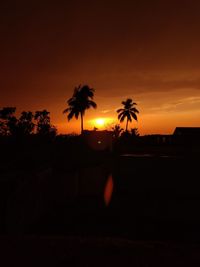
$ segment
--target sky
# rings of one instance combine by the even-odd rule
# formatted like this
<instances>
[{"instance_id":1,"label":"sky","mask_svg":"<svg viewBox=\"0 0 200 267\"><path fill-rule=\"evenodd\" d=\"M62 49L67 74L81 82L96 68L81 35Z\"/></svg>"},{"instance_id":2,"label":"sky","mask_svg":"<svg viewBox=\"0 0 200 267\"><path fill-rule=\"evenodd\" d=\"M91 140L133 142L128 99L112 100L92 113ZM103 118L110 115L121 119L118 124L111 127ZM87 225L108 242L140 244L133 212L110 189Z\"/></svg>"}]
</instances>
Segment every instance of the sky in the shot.
<instances>
[{"instance_id":1,"label":"sky","mask_svg":"<svg viewBox=\"0 0 200 267\"><path fill-rule=\"evenodd\" d=\"M95 89L94 100L97 104L97 109L85 111L85 128L92 129L96 126L100 129L108 129L117 122L117 116L116 109L120 108L123 100L130 98L137 103L138 115L138 122L134 121L130 124L130 128L138 128L140 134L171 134L176 126L200 126L200 0L109 0L23 1L0 1L0 108L7 106L17 106L17 112L42 110L46 109L50 111L52 122L58 129L59 133L80 132L80 121L74 119L68 123L67 116L61 112L67 107L67 101L72 95L75 86L86 84ZM100 126L95 123L96 118L106 118L104 125Z\"/></svg>"}]
</instances>

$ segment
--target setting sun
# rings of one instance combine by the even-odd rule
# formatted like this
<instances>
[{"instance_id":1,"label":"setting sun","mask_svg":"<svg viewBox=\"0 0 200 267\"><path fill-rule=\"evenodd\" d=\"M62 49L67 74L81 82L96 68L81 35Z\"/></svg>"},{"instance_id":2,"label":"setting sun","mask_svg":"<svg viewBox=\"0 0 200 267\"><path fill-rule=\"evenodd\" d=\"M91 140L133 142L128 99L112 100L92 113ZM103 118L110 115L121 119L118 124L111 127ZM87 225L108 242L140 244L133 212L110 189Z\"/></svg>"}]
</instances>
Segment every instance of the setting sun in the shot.
<instances>
[{"instance_id":1,"label":"setting sun","mask_svg":"<svg viewBox=\"0 0 200 267\"><path fill-rule=\"evenodd\" d=\"M95 121L95 122L97 125L98 126L104 126L105 124L105 119L103 118L97 118Z\"/></svg>"},{"instance_id":2,"label":"setting sun","mask_svg":"<svg viewBox=\"0 0 200 267\"><path fill-rule=\"evenodd\" d=\"M110 125L115 121L111 118L103 118L99 117L101 118L96 118L92 120L90 120L90 124L94 127L98 128L99 129L103 129L101 130L108 128L106 127L110 127Z\"/></svg>"}]
</instances>

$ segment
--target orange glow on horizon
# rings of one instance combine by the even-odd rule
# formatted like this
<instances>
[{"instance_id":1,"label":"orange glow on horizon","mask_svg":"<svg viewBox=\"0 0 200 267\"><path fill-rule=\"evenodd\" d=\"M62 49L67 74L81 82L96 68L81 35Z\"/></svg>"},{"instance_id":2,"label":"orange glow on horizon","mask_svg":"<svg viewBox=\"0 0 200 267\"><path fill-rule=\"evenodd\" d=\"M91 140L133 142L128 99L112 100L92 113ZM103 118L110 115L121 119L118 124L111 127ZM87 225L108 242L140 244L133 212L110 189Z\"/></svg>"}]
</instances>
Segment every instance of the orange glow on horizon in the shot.
<instances>
[{"instance_id":1,"label":"orange glow on horizon","mask_svg":"<svg viewBox=\"0 0 200 267\"><path fill-rule=\"evenodd\" d=\"M172 113L155 113L147 114L149 113L144 114L140 113L138 117L138 122L134 121L129 124L128 129L134 128L138 128L140 135L157 134L172 134L175 128L179 126L186 127L199 126L200 111L196 110L185 113L186 112ZM99 130L111 130L111 127L118 123L123 128L125 128L126 121L120 124L116 117L114 113L112 114L114 115L106 118L101 117L91 118L85 119L84 124L84 129L89 130L93 130L95 126ZM68 134L73 133L80 134L80 120L73 119L69 123L66 119L64 122L61 119L57 124L55 119L55 125L57 128L59 134Z\"/></svg>"},{"instance_id":2,"label":"orange glow on horizon","mask_svg":"<svg viewBox=\"0 0 200 267\"><path fill-rule=\"evenodd\" d=\"M63 111L67 108L67 102L73 94L74 88L80 85L87 85L94 89L94 101L97 105L97 109L91 108L85 112L83 125L85 130L93 130L95 126L99 130L110 130L115 124L119 124L122 128L126 128L126 121L119 123L116 110L123 108L122 101L131 98L137 104L138 114L138 123L134 120L128 124L128 129L137 128L140 135L157 134L172 134L176 127L200 127L200 80L199 76L200 62L199 48L200 44L199 27L199 1L184 1L180 6L180 1L166 1L167 5L160 1L110 1L96 1L92 4L87 4L83 1L63 1L59 4L34 7L31 1L27 1L27 8L22 3L15 6L9 5L4 1L0 9L2 42L0 42L1 58L2 63L0 85L1 90L0 107L16 107L16 117L20 116L22 111L29 111L33 112L46 109L50 112L51 124L56 126L59 134L81 133L80 116L77 120L73 117L69 122ZM84 40L84 45L78 45L80 40ZM144 33L148 27L148 35ZM191 27L187 26L189 20ZM173 10L178 10L175 15Z\"/></svg>"},{"instance_id":3,"label":"orange glow on horizon","mask_svg":"<svg viewBox=\"0 0 200 267\"><path fill-rule=\"evenodd\" d=\"M129 96L137 103L137 107L140 113L138 115L138 121L134 120L128 124L128 129L137 128L140 135L157 134L173 134L175 127L200 127L200 100L199 91L195 90L188 92L187 90L181 92L181 96L176 92L170 94L162 92L163 93L158 92L149 94L139 95L135 97L132 95ZM95 110L92 109L87 112L84 117L84 130L93 130L95 126L99 130L110 130L115 124L119 124L124 130L126 126L126 118L123 123L119 123L117 116L116 109L121 108L121 100L125 99L125 97L119 97L111 99L109 98L98 98L98 90L97 92L96 102L99 107ZM58 129L58 133L68 134L73 132L79 134L80 132L80 117L77 121L74 117L71 121L67 120L66 116L59 112L59 108L55 109L53 106L51 114L52 114L52 123L56 125Z\"/></svg>"}]
</instances>

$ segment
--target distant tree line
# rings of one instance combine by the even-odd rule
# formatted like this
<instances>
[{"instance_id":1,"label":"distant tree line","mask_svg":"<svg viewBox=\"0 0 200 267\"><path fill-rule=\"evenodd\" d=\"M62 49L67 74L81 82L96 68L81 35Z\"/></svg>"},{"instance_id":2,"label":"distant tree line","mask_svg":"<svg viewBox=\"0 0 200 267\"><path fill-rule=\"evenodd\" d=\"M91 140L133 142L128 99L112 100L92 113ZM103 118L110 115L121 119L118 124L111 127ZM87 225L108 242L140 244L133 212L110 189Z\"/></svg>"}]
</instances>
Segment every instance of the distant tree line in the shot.
<instances>
[{"instance_id":1,"label":"distant tree line","mask_svg":"<svg viewBox=\"0 0 200 267\"><path fill-rule=\"evenodd\" d=\"M47 110L37 111L34 113L30 111L23 111L19 117L18 119L15 114L17 108L13 107L5 107L1 109L0 110L0 136L9 136L22 137L29 136L35 134L39 135L40 136L55 136L57 132L56 127L51 124L50 119L50 114Z\"/></svg>"},{"instance_id":2,"label":"distant tree line","mask_svg":"<svg viewBox=\"0 0 200 267\"><path fill-rule=\"evenodd\" d=\"M138 128L132 128L128 131L129 130L125 130L119 125L121 124L115 124L111 129L111 130L113 133L113 138L116 139L120 138L121 137L139 137L139 133Z\"/></svg>"}]
</instances>

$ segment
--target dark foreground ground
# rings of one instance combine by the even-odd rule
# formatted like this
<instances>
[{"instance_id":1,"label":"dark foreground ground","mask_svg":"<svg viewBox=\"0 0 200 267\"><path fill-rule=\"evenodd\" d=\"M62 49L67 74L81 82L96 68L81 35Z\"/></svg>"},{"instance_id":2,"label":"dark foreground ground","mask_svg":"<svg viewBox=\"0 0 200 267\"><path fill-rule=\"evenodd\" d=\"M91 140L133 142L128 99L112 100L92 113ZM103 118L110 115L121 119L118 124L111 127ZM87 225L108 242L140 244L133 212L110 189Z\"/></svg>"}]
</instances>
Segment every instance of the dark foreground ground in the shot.
<instances>
[{"instance_id":1,"label":"dark foreground ground","mask_svg":"<svg viewBox=\"0 0 200 267\"><path fill-rule=\"evenodd\" d=\"M4 237L0 239L1 259L1 266L74 266L102 266L134 266L138 267L145 266L196 266L200 266L200 249L198 245L170 243L135 241L116 238L99 238L67 237L57 237L53 236L43 237L27 237Z\"/></svg>"},{"instance_id":2,"label":"dark foreground ground","mask_svg":"<svg viewBox=\"0 0 200 267\"><path fill-rule=\"evenodd\" d=\"M136 266L200 266L200 209L199 154L184 150L178 153L151 150L134 153L125 154L95 153L61 146L54 148L50 145L41 148L37 147L27 151L25 146L22 151L11 149L12 153L1 158L1 166L0 170L1 178L1 230L0 247L2 266ZM105 191L111 196L110 202L106 206ZM113 187L107 188L108 182L108 177L112 178Z\"/></svg>"}]
</instances>

